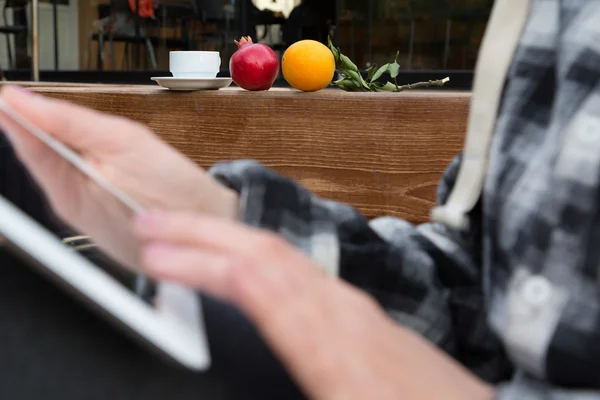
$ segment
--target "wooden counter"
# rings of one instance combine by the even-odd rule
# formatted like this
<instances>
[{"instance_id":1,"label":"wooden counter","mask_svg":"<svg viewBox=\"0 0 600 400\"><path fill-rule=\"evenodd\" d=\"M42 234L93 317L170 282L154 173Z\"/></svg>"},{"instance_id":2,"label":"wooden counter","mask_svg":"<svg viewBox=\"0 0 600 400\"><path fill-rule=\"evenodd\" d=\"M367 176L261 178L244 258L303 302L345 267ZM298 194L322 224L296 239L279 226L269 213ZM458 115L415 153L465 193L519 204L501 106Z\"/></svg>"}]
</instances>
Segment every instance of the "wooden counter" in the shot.
<instances>
[{"instance_id":1,"label":"wooden counter","mask_svg":"<svg viewBox=\"0 0 600 400\"><path fill-rule=\"evenodd\" d=\"M232 89L208 92L171 92L150 86L46 85L34 89L56 98L65 99L103 111L132 118L148 125L168 142L206 168L217 161L244 158L256 159L285 175L297 179L323 197L350 203L369 216L393 215L417 222L425 221L434 200L437 183L446 165L462 147L465 131L470 94L438 91L409 92L393 94L349 93L336 90L326 90L315 93L300 93L286 89L255 93Z\"/></svg>"}]
</instances>

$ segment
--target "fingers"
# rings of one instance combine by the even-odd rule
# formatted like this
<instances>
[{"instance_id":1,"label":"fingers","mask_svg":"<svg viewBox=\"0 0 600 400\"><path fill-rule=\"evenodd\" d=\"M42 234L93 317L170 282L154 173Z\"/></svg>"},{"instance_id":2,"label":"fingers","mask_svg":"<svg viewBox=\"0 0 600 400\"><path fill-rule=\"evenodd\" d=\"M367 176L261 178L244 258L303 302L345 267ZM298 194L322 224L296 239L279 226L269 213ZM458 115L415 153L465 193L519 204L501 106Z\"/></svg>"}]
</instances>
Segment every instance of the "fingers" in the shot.
<instances>
[{"instance_id":1,"label":"fingers","mask_svg":"<svg viewBox=\"0 0 600 400\"><path fill-rule=\"evenodd\" d=\"M229 276L220 276L220 280L223 284L223 294L229 300L237 303L244 308L249 307L246 311L254 316L255 322L273 325L273 319L281 318L278 312L285 301L292 301L310 295L310 292L321 289L325 281L323 272L307 258L277 235L226 219L191 213L165 213L156 211L137 216L133 226L134 235L151 246L162 245L181 251L176 260L187 260L177 267L164 254L159 257L150 256L146 258L151 267L159 267L159 263L170 269L171 279L205 290L204 281L213 279L215 272L209 271L202 264L200 253L194 254L194 250L226 257L231 264L225 268L221 265L217 267L224 270L219 272ZM256 293L252 291L254 287L261 287Z\"/></svg>"},{"instance_id":2,"label":"fingers","mask_svg":"<svg viewBox=\"0 0 600 400\"><path fill-rule=\"evenodd\" d=\"M82 152L92 150L96 152L103 151L113 151L118 150L120 144L127 142L126 137L137 134L145 130L140 126L130 121L100 113L93 110L66 102L45 97L15 86L7 86L2 90L1 95L5 102L16 112L36 126L52 135L65 144L74 149ZM22 134L16 135L12 134L10 138L17 141L23 141L22 145L27 146L33 143ZM108 140L107 135L118 135L119 140ZM34 148L27 147L30 151Z\"/></svg>"},{"instance_id":3,"label":"fingers","mask_svg":"<svg viewBox=\"0 0 600 400\"><path fill-rule=\"evenodd\" d=\"M141 263L146 273L158 279L173 280L234 303L241 307L268 336L282 337L282 331L293 325L309 326L313 324L312 302L315 297L310 295L320 286L315 280L306 279L307 275L312 277L314 268L309 261L301 257L294 257L294 249L289 247L287 256L281 251L274 253L264 252L249 254L245 247L256 239L258 231L220 219L198 218L178 214L160 217L155 212L154 217L139 218L134 228L146 240L153 235L152 240L145 245L141 257ZM290 340L296 341L303 338L294 336L303 334L301 329L285 336ZM169 242L165 237L173 237L173 231L176 239L184 238L184 243ZM183 231L183 221L191 221L190 225ZM244 248L239 252L234 248L238 245ZM297 264L298 259L304 264ZM157 235L163 239L157 240Z\"/></svg>"},{"instance_id":4,"label":"fingers","mask_svg":"<svg viewBox=\"0 0 600 400\"><path fill-rule=\"evenodd\" d=\"M136 218L134 229L138 236L147 243L142 254L142 264L150 275L160 279L174 280L227 300L240 307L256 325L265 339L307 392L315 397L332 398L344 387L343 374L339 373L341 365L347 364L347 351L336 351L342 341L341 336L345 334L339 314L355 312L344 307L347 302L340 298L347 294L336 281L326 278L311 262L282 240L253 228L226 220L190 214L167 214L156 212Z\"/></svg>"},{"instance_id":5,"label":"fingers","mask_svg":"<svg viewBox=\"0 0 600 400\"><path fill-rule=\"evenodd\" d=\"M326 291L325 286L331 282L311 261L277 236L237 223L223 219L186 213L167 213L154 212L136 217L134 232L146 245L142 255L142 263L150 274L173 280L204 290L211 291L218 287L217 292L229 300L235 302L253 316L256 322L277 331L290 325L292 318L310 319L315 315L311 312L314 304Z\"/></svg>"},{"instance_id":6,"label":"fingers","mask_svg":"<svg viewBox=\"0 0 600 400\"><path fill-rule=\"evenodd\" d=\"M210 290L218 285L220 293L231 301L254 305L251 311L259 319L273 316L269 306L281 302L275 297L286 295L299 296L315 278L324 276L304 256L276 236L245 225L220 218L188 213L171 213L151 212L137 217L134 226L134 232L142 241L147 243L143 258L143 265L149 267L149 273L156 273L187 285ZM252 292L253 282L262 288L256 293ZM204 257L211 260L219 260L212 264L206 264ZM264 304L257 300L263 298L268 295L268 301Z\"/></svg>"},{"instance_id":7,"label":"fingers","mask_svg":"<svg viewBox=\"0 0 600 400\"><path fill-rule=\"evenodd\" d=\"M280 298L285 294L293 295L294 291L287 287L287 281L282 278L281 271L273 273L273 269L258 264L250 260L233 256L227 253L211 251L193 246L184 246L161 243L147 243L143 248L140 260L146 274L158 279L175 281L239 305L243 309L260 320L272 311L273 305L281 304Z\"/></svg>"},{"instance_id":8,"label":"fingers","mask_svg":"<svg viewBox=\"0 0 600 400\"><path fill-rule=\"evenodd\" d=\"M279 236L235 222L226 222L219 218L189 213L172 213L151 212L137 217L134 229L136 233L143 241L162 241L182 245L195 245L213 251L225 252L241 258L257 259L266 254L272 259L286 259L286 264L305 261L304 256L298 252L289 250L290 246Z\"/></svg>"},{"instance_id":9,"label":"fingers","mask_svg":"<svg viewBox=\"0 0 600 400\"><path fill-rule=\"evenodd\" d=\"M275 286L286 286L285 291L292 293L298 290L304 282L322 274L301 254L277 236L242 224L219 218L190 213L172 213L150 212L136 217L133 229L135 235L147 244L147 250L151 255L144 254L144 259L151 270L163 268L169 269L170 278L189 285L204 289L205 279L212 280L213 272L208 271L209 266L203 267L202 255L213 254L229 261L226 269L222 263L217 265L218 269L227 270L233 280L225 282L231 293L227 295L232 298L240 293L244 295L245 281L237 279L239 274L249 274L266 279ZM181 265L176 267L170 257L174 257ZM164 255L176 253L177 255Z\"/></svg>"},{"instance_id":10,"label":"fingers","mask_svg":"<svg viewBox=\"0 0 600 400\"><path fill-rule=\"evenodd\" d=\"M145 272L157 279L181 282L189 286L201 289L204 292L217 297L229 300L231 290L230 278L233 274L232 270L236 265L236 260L229 256L196 248L158 243L150 243L142 249L140 260Z\"/></svg>"}]
</instances>

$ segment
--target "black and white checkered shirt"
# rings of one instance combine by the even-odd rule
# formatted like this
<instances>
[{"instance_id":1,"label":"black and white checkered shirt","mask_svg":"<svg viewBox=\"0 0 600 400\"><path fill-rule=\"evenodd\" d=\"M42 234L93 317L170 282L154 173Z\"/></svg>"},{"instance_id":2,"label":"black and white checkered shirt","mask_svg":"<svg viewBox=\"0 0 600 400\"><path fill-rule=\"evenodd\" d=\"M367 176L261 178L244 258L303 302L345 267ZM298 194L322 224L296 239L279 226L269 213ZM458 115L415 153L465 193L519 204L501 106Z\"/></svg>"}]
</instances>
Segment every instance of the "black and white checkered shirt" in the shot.
<instances>
[{"instance_id":1,"label":"black and white checkered shirt","mask_svg":"<svg viewBox=\"0 0 600 400\"><path fill-rule=\"evenodd\" d=\"M372 294L397 322L412 328L438 345L478 375L497 385L499 399L600 399L600 218L600 0L530 0L529 15L506 79L490 152L484 188L477 205L469 214L470 228L462 233L435 222L417 226L390 217L369 221L349 206L320 199L297 184L249 160L216 165L211 172L241 193L245 222L275 231L309 254L325 268ZM448 169L439 187L438 200L443 205L454 182L462 159L458 156Z\"/></svg>"}]
</instances>

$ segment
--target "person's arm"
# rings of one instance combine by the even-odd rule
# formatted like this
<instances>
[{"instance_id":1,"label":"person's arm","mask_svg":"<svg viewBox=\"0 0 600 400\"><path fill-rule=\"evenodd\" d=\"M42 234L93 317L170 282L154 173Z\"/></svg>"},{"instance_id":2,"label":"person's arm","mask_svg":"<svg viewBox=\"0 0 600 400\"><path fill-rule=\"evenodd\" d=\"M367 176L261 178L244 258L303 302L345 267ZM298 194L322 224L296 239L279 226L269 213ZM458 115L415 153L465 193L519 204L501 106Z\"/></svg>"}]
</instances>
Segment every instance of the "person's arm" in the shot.
<instances>
[{"instance_id":1,"label":"person's arm","mask_svg":"<svg viewBox=\"0 0 600 400\"><path fill-rule=\"evenodd\" d=\"M240 219L252 226L274 231L308 255L328 272L335 274L373 295L391 317L402 326L408 327L425 337L454 357L478 376L495 385L495 398L500 400L535 399L567 400L600 399L600 392L574 388L564 389L514 371L503 351L501 343L488 327L483 299L480 265L480 211L477 206L470 217L470 231L462 235L434 222L416 226L395 218L381 218L370 221L349 206L320 199L301 186L252 161L238 161L216 165L211 172L217 178L240 193L241 212ZM460 161L458 156L448 168L439 187L438 202L443 205L454 182Z\"/></svg>"},{"instance_id":2,"label":"person's arm","mask_svg":"<svg viewBox=\"0 0 600 400\"><path fill-rule=\"evenodd\" d=\"M376 398L463 399L597 399L598 393L557 387L513 372L496 338L488 329L481 291L482 281L478 268L478 207L471 214L471 231L461 236L436 224L426 224L416 227L400 220L380 219L370 223L350 207L321 200L298 185L253 162L236 162L215 166L212 174L241 194L241 222L192 213L152 212L135 218L134 231L145 244L141 253L141 263L150 276L182 283L234 304L248 317L300 387L313 398ZM439 201L443 203L453 182L459 160L455 160L441 183ZM485 384L440 351L440 346L474 373L496 386ZM319 266L374 295L367 296L355 287L318 271Z\"/></svg>"},{"instance_id":3,"label":"person's arm","mask_svg":"<svg viewBox=\"0 0 600 400\"><path fill-rule=\"evenodd\" d=\"M308 255L327 272L337 275L373 295L389 314L398 322L413 329L452 355L478 375L493 381L506 378L509 368L499 343L487 326L482 294L479 266L478 222L472 221L473 230L465 235L458 235L438 224L432 223L415 226L401 220L387 217L369 221L352 207L319 198L298 184L252 161L238 161L215 165L210 172L224 183L239 192L241 207L240 218L249 225L267 229L277 233ZM460 161L458 156L449 167L439 187L438 200L443 203L454 180Z\"/></svg>"}]
</instances>

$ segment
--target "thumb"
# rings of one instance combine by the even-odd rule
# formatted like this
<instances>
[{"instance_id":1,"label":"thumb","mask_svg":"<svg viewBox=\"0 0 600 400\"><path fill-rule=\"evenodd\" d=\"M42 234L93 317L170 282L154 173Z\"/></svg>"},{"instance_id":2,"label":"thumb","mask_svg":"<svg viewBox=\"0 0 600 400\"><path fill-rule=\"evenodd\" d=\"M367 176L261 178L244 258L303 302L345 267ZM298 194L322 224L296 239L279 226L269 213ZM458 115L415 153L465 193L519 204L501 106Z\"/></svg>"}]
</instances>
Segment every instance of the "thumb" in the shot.
<instances>
[{"instance_id":1,"label":"thumb","mask_svg":"<svg viewBox=\"0 0 600 400\"><path fill-rule=\"evenodd\" d=\"M79 179L77 174L73 175L74 168L55 151L32 134L11 116L3 112L7 103L0 98L0 127L10 141L15 152L20 160L26 167L48 197L55 210L59 210L61 206L64 206L63 202L58 200L64 193L64 182L74 184ZM18 88L16 97L19 102L29 95L22 96ZM30 104L35 108L38 96L34 96ZM28 125L36 125L19 114L21 120L25 119Z\"/></svg>"},{"instance_id":2,"label":"thumb","mask_svg":"<svg viewBox=\"0 0 600 400\"><path fill-rule=\"evenodd\" d=\"M140 125L124 119L112 116L66 102L45 97L28 90L11 85L4 88L0 94L5 103L24 118L73 149L82 152L91 152L116 151L118 146L132 142L128 137L145 130Z\"/></svg>"},{"instance_id":3,"label":"thumb","mask_svg":"<svg viewBox=\"0 0 600 400\"><path fill-rule=\"evenodd\" d=\"M12 118L3 112L4 105L0 103L0 127L10 142L15 152L20 159L34 175L38 175L36 170L43 171L50 171L54 169L56 163L60 163L60 157L46 145L31 134Z\"/></svg>"}]
</instances>

